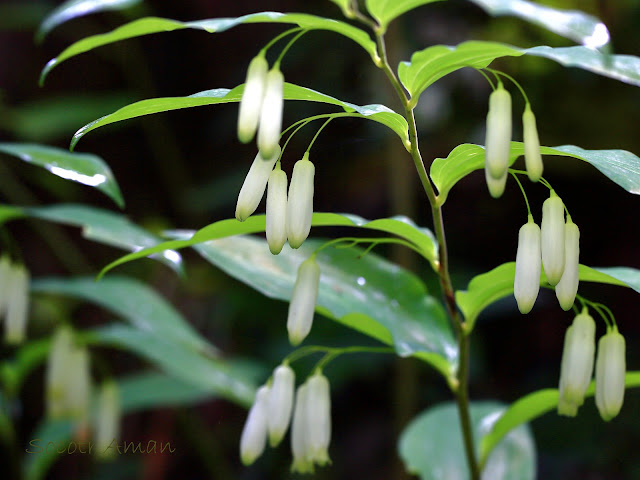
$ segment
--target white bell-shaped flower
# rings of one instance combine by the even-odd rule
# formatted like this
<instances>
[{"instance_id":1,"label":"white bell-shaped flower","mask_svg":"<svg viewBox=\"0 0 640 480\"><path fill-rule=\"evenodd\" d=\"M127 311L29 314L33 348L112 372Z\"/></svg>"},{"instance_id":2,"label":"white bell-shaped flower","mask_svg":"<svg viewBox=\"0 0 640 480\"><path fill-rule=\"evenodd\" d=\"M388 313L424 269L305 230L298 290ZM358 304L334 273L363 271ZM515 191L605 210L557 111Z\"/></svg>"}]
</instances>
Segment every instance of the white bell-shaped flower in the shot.
<instances>
[{"instance_id":1,"label":"white bell-shaped flower","mask_svg":"<svg viewBox=\"0 0 640 480\"><path fill-rule=\"evenodd\" d=\"M45 389L47 412L48 416L52 419L59 419L64 417L68 410L67 397L68 399L68 384L69 376L73 368L72 362L73 360L71 353L75 348L73 341L73 335L72 330L68 327L64 326L57 329L52 337L49 352L45 378L47 383Z\"/></svg>"},{"instance_id":2,"label":"white bell-shaped flower","mask_svg":"<svg viewBox=\"0 0 640 480\"><path fill-rule=\"evenodd\" d=\"M280 140L282 126L284 77L279 68L275 67L266 75L266 84L263 102L261 109L257 141L259 150L264 158L271 158L275 152Z\"/></svg>"},{"instance_id":3,"label":"white bell-shaped flower","mask_svg":"<svg viewBox=\"0 0 640 480\"><path fill-rule=\"evenodd\" d=\"M249 411L243 430L240 443L240 454L241 460L244 465L250 465L262 454L266 445L268 426L268 409L270 392L270 388L265 385L258 389L254 403Z\"/></svg>"},{"instance_id":4,"label":"white bell-shaped flower","mask_svg":"<svg viewBox=\"0 0 640 480\"><path fill-rule=\"evenodd\" d=\"M235 214L236 219L240 221L246 220L250 215L254 213L260 202L264 194L268 181L270 175L280 155L280 148L278 145L272 156L267 158L263 157L259 151L251 166L239 193Z\"/></svg>"},{"instance_id":5,"label":"white bell-shaped flower","mask_svg":"<svg viewBox=\"0 0 640 480\"><path fill-rule=\"evenodd\" d=\"M290 304L288 314L287 326L290 343L295 346L302 342L306 337L310 331L312 324L319 287L320 273L320 269L315 259L314 254L299 266Z\"/></svg>"},{"instance_id":6,"label":"white bell-shaped flower","mask_svg":"<svg viewBox=\"0 0 640 480\"><path fill-rule=\"evenodd\" d=\"M540 145L535 116L530 107L530 104L527 103L522 119L523 125L523 136L525 163L528 176L531 181L536 182L541 178L543 171L543 163L540 149Z\"/></svg>"},{"instance_id":7,"label":"white bell-shaped flower","mask_svg":"<svg viewBox=\"0 0 640 480\"><path fill-rule=\"evenodd\" d=\"M307 420L309 408L308 397L309 389L308 382L305 383L297 388L295 400L295 406L293 415L291 437L291 444L293 460L291 467L291 472L306 473L314 473L314 464L310 452L309 433Z\"/></svg>"},{"instance_id":8,"label":"white bell-shaped flower","mask_svg":"<svg viewBox=\"0 0 640 480\"><path fill-rule=\"evenodd\" d=\"M496 89L491 93L489 100L489 112L487 116L486 129L485 156L485 166L486 170L491 177L495 179L501 179L504 175L508 168L512 128L511 97L508 91L500 83Z\"/></svg>"},{"instance_id":9,"label":"white bell-shaped flower","mask_svg":"<svg viewBox=\"0 0 640 480\"><path fill-rule=\"evenodd\" d=\"M253 138L257 129L261 113L265 90L268 67L267 61L263 55L257 55L250 63L247 72L246 81L239 108L238 123L238 137L241 142L246 143L250 142Z\"/></svg>"},{"instance_id":10,"label":"white bell-shaped flower","mask_svg":"<svg viewBox=\"0 0 640 480\"><path fill-rule=\"evenodd\" d=\"M287 176L285 172L278 167L271 172L268 181L267 190L266 213L266 226L265 230L267 242L271 253L275 255L279 254L287 240L286 220L287 202Z\"/></svg>"},{"instance_id":11,"label":"white bell-shaped flower","mask_svg":"<svg viewBox=\"0 0 640 480\"><path fill-rule=\"evenodd\" d=\"M592 377L595 353L595 322L585 307L580 315L576 316L572 324L566 331L562 357L559 387L559 396L558 411L559 415L575 416L578 408L584 401L584 396Z\"/></svg>"},{"instance_id":12,"label":"white bell-shaped flower","mask_svg":"<svg viewBox=\"0 0 640 480\"><path fill-rule=\"evenodd\" d=\"M309 235L312 221L313 209L314 180L315 168L312 162L308 161L308 153L305 153L304 157L295 163L289 188L286 218L287 234L289 245L293 248L299 248Z\"/></svg>"},{"instance_id":13,"label":"white bell-shaped flower","mask_svg":"<svg viewBox=\"0 0 640 480\"><path fill-rule=\"evenodd\" d=\"M608 421L617 416L622 406L624 398L626 365L625 356L625 339L618 331L616 327L612 327L599 341L596 362L595 394L596 400L596 405L603 420Z\"/></svg>"},{"instance_id":14,"label":"white bell-shaped flower","mask_svg":"<svg viewBox=\"0 0 640 480\"><path fill-rule=\"evenodd\" d=\"M292 414L294 396L295 374L290 366L283 364L276 368L273 374L273 381L269 398L268 409L268 429L270 446L274 447L278 445L284 436L289 426Z\"/></svg>"},{"instance_id":15,"label":"white bell-shaped flower","mask_svg":"<svg viewBox=\"0 0 640 480\"><path fill-rule=\"evenodd\" d=\"M9 267L6 277L6 282L4 286L7 297L6 302L5 339L7 343L16 344L22 343L26 336L29 300L29 281L30 277L28 272L23 265L14 265Z\"/></svg>"},{"instance_id":16,"label":"white bell-shaped flower","mask_svg":"<svg viewBox=\"0 0 640 480\"><path fill-rule=\"evenodd\" d=\"M565 215L564 204L558 195L552 190L549 197L543 204L543 209L541 227L541 246L542 262L545 274L550 285L555 286L561 279L564 271L565 263Z\"/></svg>"},{"instance_id":17,"label":"white bell-shaped flower","mask_svg":"<svg viewBox=\"0 0 640 480\"><path fill-rule=\"evenodd\" d=\"M562 309L566 311L570 310L575 300L579 283L579 239L580 235L579 228L572 221L569 215L565 227L565 265L561 280L555 287L555 293Z\"/></svg>"},{"instance_id":18,"label":"white bell-shaped flower","mask_svg":"<svg viewBox=\"0 0 640 480\"><path fill-rule=\"evenodd\" d=\"M307 406L307 429L309 454L315 463L322 466L330 462L328 451L331 434L331 404L329 383L326 377L319 372L317 372L308 379Z\"/></svg>"},{"instance_id":19,"label":"white bell-shaped flower","mask_svg":"<svg viewBox=\"0 0 640 480\"><path fill-rule=\"evenodd\" d=\"M118 451L114 448L109 448L112 444L114 440L118 440L120 436L120 425L121 413L120 394L116 381L109 380L104 382L101 386L98 395L94 421L94 431L96 448L96 452L99 457L106 458L112 457Z\"/></svg>"},{"instance_id":20,"label":"white bell-shaped flower","mask_svg":"<svg viewBox=\"0 0 640 480\"><path fill-rule=\"evenodd\" d=\"M540 285L541 261L540 234L540 229L533 219L531 214L527 223L520 228L519 232L515 271L514 288L514 295L521 313L525 314L531 311L537 297Z\"/></svg>"},{"instance_id":21,"label":"white bell-shaped flower","mask_svg":"<svg viewBox=\"0 0 640 480\"><path fill-rule=\"evenodd\" d=\"M493 178L489 173L487 169L485 169L485 175L486 181L490 194L494 198L499 198L504 192L508 175L508 171L505 170L503 176L497 179Z\"/></svg>"},{"instance_id":22,"label":"white bell-shaped flower","mask_svg":"<svg viewBox=\"0 0 640 480\"><path fill-rule=\"evenodd\" d=\"M69 362L70 368L65 372L68 376L66 401L70 418L84 424L88 424L89 420L90 404L92 391L91 387L90 358L88 350L85 346L81 345L73 348L69 355Z\"/></svg>"}]
</instances>

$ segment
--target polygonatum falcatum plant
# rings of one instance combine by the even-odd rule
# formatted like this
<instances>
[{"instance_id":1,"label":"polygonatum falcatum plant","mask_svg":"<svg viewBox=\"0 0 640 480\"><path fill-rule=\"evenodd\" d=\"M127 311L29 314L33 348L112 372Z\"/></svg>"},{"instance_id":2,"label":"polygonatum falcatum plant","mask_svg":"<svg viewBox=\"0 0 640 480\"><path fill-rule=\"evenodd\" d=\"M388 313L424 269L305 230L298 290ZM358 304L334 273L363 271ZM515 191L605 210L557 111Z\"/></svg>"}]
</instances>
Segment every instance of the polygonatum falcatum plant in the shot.
<instances>
[{"instance_id":1,"label":"polygonatum falcatum plant","mask_svg":"<svg viewBox=\"0 0 640 480\"><path fill-rule=\"evenodd\" d=\"M331 0L332 18L306 13L257 12L237 17L182 21L148 16L72 44L44 66L41 83L70 58L106 45L155 33L193 29L215 34L242 27L247 32L269 22L279 28L272 38L236 60L246 65L246 82L231 89L215 88L190 95L140 100L83 126L73 137L71 149L91 130L144 115L201 106L237 103L237 142L253 146L255 157L242 160L246 176L237 194L235 214L194 231L167 231L165 241L151 240L128 245L133 251L103 268L96 283L74 284L76 290L41 280L31 290L97 298L117 281L109 271L121 264L153 255L169 264L179 256L177 250L192 246L209 262L265 295L289 301L288 316L282 319L282 336L287 335L291 350L258 386L225 369L226 397L248 408L244 429L236 434L240 460L245 466L262 461L269 448L290 448L290 471L306 474L329 468L340 452L332 451L332 366L355 355L371 353L415 358L442 376L454 402L431 407L407 426L397 443L406 470L425 479L536 479L535 446L527 423L550 411L575 418L592 397L603 421L610 422L623 410L626 389L640 385L640 372L627 371L625 325L615 321L616 305L605 305L594 290L581 288L585 282L615 285L640 291L640 270L629 267L592 268L580 250L582 226L598 219L579 216L570 195L565 195L561 170L546 167L569 156L589 164L629 193L640 194L640 158L626 150L591 150L569 145L546 147L539 106L527 96L527 78L512 67L524 60L560 64L640 87L640 58L613 53L608 27L595 16L521 0L471 0L467 2L493 16L514 16L574 43L567 47L536 46L525 48L472 37L456 45L425 45L394 66L387 53L387 32L400 17L429 12L433 2L446 9L447 0ZM314 212L314 185L332 165L317 147L330 132L324 128L348 118L374 122L400 142L401 153L392 162L412 162L424 196L421 204L433 221L428 229L403 216L366 220L354 214ZM92 344L120 342L169 374L203 388L202 373L208 371L212 347L183 321L153 327L172 344L159 356L145 339L126 341L125 331L80 332L64 325L56 329L44 352L48 359L45 394L50 418L69 417L76 423L76 435L92 435L106 445L119 415L117 382L106 378L97 401L104 411L92 425L88 404L92 381L88 372ZM510 296L512 322L525 322L545 289L555 291L554 308L567 324L563 349L558 352L558 388L543 388L509 404L474 401L469 393L470 346L479 316L495 303ZM484 178L473 196L499 207L508 187L518 192L521 223L499 225L506 262L471 279L466 288L454 287L443 208L454 186L466 177ZM393 108L377 103L359 105L287 80L287 61L294 50L302 47L321 31L325 42L354 43L387 85L379 98L394 94ZM429 159L421 145L424 136L417 113L426 93L438 80L464 69L484 84L484 145L463 142L442 158ZM15 286L16 294L0 291L0 314L6 316L7 340L14 343L25 339L25 288ZM369 338L365 343L342 346L316 344L313 325L316 312ZM425 280L439 285L440 293L430 294L418 276L370 251L383 244L408 249L423 260ZM0 285L28 275L6 256L0 262ZM354 236L313 240L319 226L353 230ZM84 220L66 220L31 209L4 216L35 216L82 226ZM298 102L313 102L322 113L296 119ZM472 221L467 236L478 235ZM258 214L264 197L266 214ZM570 92L571 85L556 85ZM77 370L72 380L65 373Z\"/></svg>"}]
</instances>

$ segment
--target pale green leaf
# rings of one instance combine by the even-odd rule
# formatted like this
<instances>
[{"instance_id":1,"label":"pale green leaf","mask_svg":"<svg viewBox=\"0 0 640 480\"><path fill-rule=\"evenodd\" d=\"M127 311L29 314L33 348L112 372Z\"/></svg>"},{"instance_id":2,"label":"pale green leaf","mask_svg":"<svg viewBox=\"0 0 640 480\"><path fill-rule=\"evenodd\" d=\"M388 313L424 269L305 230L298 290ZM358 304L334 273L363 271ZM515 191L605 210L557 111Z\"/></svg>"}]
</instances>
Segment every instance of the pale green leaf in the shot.
<instances>
[{"instance_id":1,"label":"pale green leaf","mask_svg":"<svg viewBox=\"0 0 640 480\"><path fill-rule=\"evenodd\" d=\"M466 480L470 478L465 455L457 406L452 401L429 409L414 418L402 434L399 443L399 452L409 472L418 475L421 480ZM518 429L514 430L497 446L485 467L482 478L489 480L533 480L536 476L536 450L532 434L526 425L522 425ZM490 430L506 407L496 402L475 402L470 405L471 423L476 445Z\"/></svg>"},{"instance_id":2,"label":"pale green leaf","mask_svg":"<svg viewBox=\"0 0 640 480\"><path fill-rule=\"evenodd\" d=\"M494 16L509 15L518 17L591 48L601 48L609 45L610 37L606 26L598 19L581 11L557 9L525 0L470 0Z\"/></svg>"},{"instance_id":3,"label":"pale green leaf","mask_svg":"<svg viewBox=\"0 0 640 480\"><path fill-rule=\"evenodd\" d=\"M216 354L216 349L199 334L182 316L172 305L145 284L134 279L115 275L96 282L94 277L68 278L43 278L34 280L31 284L32 292L67 296L100 305L115 314L119 317L125 319L140 330L154 334L182 344L189 348L210 354Z\"/></svg>"},{"instance_id":4,"label":"pale green leaf","mask_svg":"<svg viewBox=\"0 0 640 480\"><path fill-rule=\"evenodd\" d=\"M121 10L129 8L142 2L142 0L69 0L59 6L50 13L42 22L36 35L36 40L41 40L52 30L58 26L74 18L103 11L112 10Z\"/></svg>"},{"instance_id":5,"label":"pale green leaf","mask_svg":"<svg viewBox=\"0 0 640 480\"><path fill-rule=\"evenodd\" d=\"M382 27L382 31L384 32L389 23L394 19L407 12L420 6L443 0L366 0L366 7L370 14L377 20L378 24Z\"/></svg>"},{"instance_id":6,"label":"pale green leaf","mask_svg":"<svg viewBox=\"0 0 640 480\"><path fill-rule=\"evenodd\" d=\"M90 206L70 204L62 204L42 207L26 207L0 206L0 225L7 221L25 217L31 217L82 228L82 234L87 239L126 250L137 251L156 245L161 242L161 239L128 220L124 215ZM177 252L168 250L160 255L152 257L166 264L179 273L183 270L182 258Z\"/></svg>"},{"instance_id":7,"label":"pale green leaf","mask_svg":"<svg viewBox=\"0 0 640 480\"><path fill-rule=\"evenodd\" d=\"M56 176L96 188L108 196L120 207L124 207L124 201L118 185L108 165L97 155L82 153L74 153L61 149L44 145L21 143L0 143L0 152L16 157L28 163L36 165L45 169Z\"/></svg>"},{"instance_id":8,"label":"pale green leaf","mask_svg":"<svg viewBox=\"0 0 640 480\"><path fill-rule=\"evenodd\" d=\"M203 30L209 33L221 32L242 24L257 23L277 23L292 24L308 30L327 30L335 32L353 40L364 48L375 61L378 57L375 44L367 33L361 29L340 21L307 14L296 13L261 12L234 18L223 18L211 19L189 22L181 22L176 20L151 17L139 19L119 27L108 33L91 36L81 40L71 45L55 58L49 61L41 73L40 81L41 85L45 78L52 69L64 61L79 54L87 52L95 48L127 39L155 33L189 29Z\"/></svg>"},{"instance_id":9,"label":"pale green leaf","mask_svg":"<svg viewBox=\"0 0 640 480\"><path fill-rule=\"evenodd\" d=\"M239 102L245 86L241 85L231 90L223 88L208 90L184 97L168 97L143 100L123 107L115 112L100 118L86 125L75 133L71 143L71 148L74 148L78 141L89 132L97 128L120 121L156 113L186 108L235 102ZM284 100L299 100L331 104L341 107L345 112L352 113L354 117L366 118L381 123L394 131L400 138L405 146L409 142L407 121L403 116L383 105L372 105L360 106L345 102L305 87L292 84L284 83Z\"/></svg>"},{"instance_id":10,"label":"pale green leaf","mask_svg":"<svg viewBox=\"0 0 640 480\"><path fill-rule=\"evenodd\" d=\"M331 213L314 213L312 219L312 225L316 227L327 226L347 226L386 232L395 234L415 245L417 250L436 268L435 263L437 259L437 244L432 232L426 228L418 227L408 218L400 216L384 219L369 221L357 216ZM235 219L220 220L201 229L194 233L190 232L191 237L186 240L172 240L126 255L106 266L100 273L100 277L113 268L124 263L168 250L176 250L211 240L237 235L264 232L265 228L265 215L253 215L243 222L239 222Z\"/></svg>"},{"instance_id":11,"label":"pale green leaf","mask_svg":"<svg viewBox=\"0 0 640 480\"><path fill-rule=\"evenodd\" d=\"M488 272L474 277L470 282L466 291L457 291L455 295L456 301L466 320L472 328L479 314L488 306L496 301L513 293L513 289L515 274L515 262L509 262L499 266ZM580 281L592 282L623 286L629 287L640 293L640 270L626 267L602 268L595 269L584 265L579 265L579 277ZM547 285L547 280L543 270L540 281L541 285Z\"/></svg>"},{"instance_id":12,"label":"pale green leaf","mask_svg":"<svg viewBox=\"0 0 640 480\"><path fill-rule=\"evenodd\" d=\"M490 430L482 438L479 444L480 450L480 462L484 463L494 449L510 431L548 412L557 407L559 396L557 389L543 389L524 396L509 406L499 417ZM625 378L625 384L627 388L640 387L640 372L627 372ZM589 397L595 395L595 382L592 381L584 397Z\"/></svg>"},{"instance_id":13,"label":"pale green leaf","mask_svg":"<svg viewBox=\"0 0 640 480\"><path fill-rule=\"evenodd\" d=\"M585 150L580 147L569 145L554 147L540 147L543 155L567 156L579 159L591 164L607 177L629 192L635 194L640 194L640 158L626 150ZM431 164L430 175L439 192L437 201L441 206L446 200L450 190L458 181L474 171L484 169L484 146L470 144L463 144L455 148L447 158L437 158ZM524 145L520 142L511 142L510 165L520 156L524 154Z\"/></svg>"},{"instance_id":14,"label":"pale green leaf","mask_svg":"<svg viewBox=\"0 0 640 480\"><path fill-rule=\"evenodd\" d=\"M320 287L317 302L318 312L379 341L394 346L397 353L402 356L415 355L430 363L447 378L457 369L457 346L445 312L440 302L428 294L423 283L411 273L371 253L361 257L362 249L327 248L318 253L316 259L321 271ZM195 249L217 267L267 296L283 300L290 300L298 266L323 242L308 240L297 251L286 246L277 257L271 254L264 239L247 236L237 236L198 244ZM282 327L284 331L287 320L283 318Z\"/></svg>"}]
</instances>

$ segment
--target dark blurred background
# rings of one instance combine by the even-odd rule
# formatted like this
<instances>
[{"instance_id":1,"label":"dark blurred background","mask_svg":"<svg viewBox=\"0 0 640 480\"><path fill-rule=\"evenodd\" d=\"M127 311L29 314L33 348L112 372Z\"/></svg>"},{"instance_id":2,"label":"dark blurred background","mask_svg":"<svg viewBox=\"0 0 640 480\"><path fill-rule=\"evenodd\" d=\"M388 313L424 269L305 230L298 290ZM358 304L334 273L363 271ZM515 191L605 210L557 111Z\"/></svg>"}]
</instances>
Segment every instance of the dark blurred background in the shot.
<instances>
[{"instance_id":1,"label":"dark blurred background","mask_svg":"<svg viewBox=\"0 0 640 480\"><path fill-rule=\"evenodd\" d=\"M188 20L241 15L259 10L296 11L341 18L339 8L327 0L149 1L125 12L109 12L75 19L57 28L38 46L33 33L44 16L62 1L0 1L0 141L39 142L66 148L74 132L84 124L135 100L160 96L182 96L217 87L231 88L243 82L248 63L266 42L287 27L280 25L241 26L220 34L184 30L125 41L73 58L52 71L43 89L38 87L38 75L46 62L76 40L112 29L129 20L148 15ZM110 165L124 193L128 218L156 233L168 228L196 229L233 215L237 193L255 153L253 145L240 145L235 136L237 105L228 104L153 115L97 130L81 140L75 150L98 154ZM395 446L401 428L417 413L451 397L442 379L423 363L371 355L341 357L326 370L332 386L333 412L332 467L318 470L318 479L368 478L374 480L404 479ZM237 448L246 411L223 400L214 400L191 407L158 410L123 418L123 437L128 439L167 438L179 448L173 455L123 456L106 465L73 456L59 460L48 478L181 478L248 479L288 477L290 457L288 442L264 455L250 469L239 465ZM395 135L376 123L344 118L329 125L311 151L316 167L315 211L351 212L372 219L403 213L430 227L429 209L408 156ZM211 267L193 252L185 251L187 278L181 279L161 264L146 259L120 268L120 272L142 279L168 298L197 329L229 356L248 357L264 365L264 379L290 350L283 332L287 304L267 299ZM588 149L622 148L640 155L640 89L576 69L567 69L541 57L499 60L493 64L516 78L529 94L543 145L575 144ZM521 317L512 298L499 302L480 316L472 346L471 397L509 402L537 389L557 386L564 332L573 317L558 308L553 292L543 290L531 315ZM601 421L592 401L588 399L575 420L549 413L531 424L538 450L538 479L639 479L640 394L630 389L620 416L608 424ZM581 262L591 266L640 266L638 200L582 161L563 157L545 158L545 176L561 195L581 233ZM518 229L527 219L520 191L512 180L500 202L488 197L482 172L476 172L454 187L444 208L454 285L462 290L473 276L515 258ZM425 6L393 22L387 37L392 64L410 58L411 52L438 43L455 44L468 39L496 40L524 47L537 45L568 46L570 41L514 18L491 18L470 2L452 0ZM356 104L382 103L401 111L385 78L357 44L329 32L315 31L304 36L290 51L281 66L286 80ZM417 113L424 160L446 156L459 143L483 143L489 86L479 74L467 69L443 78L423 94ZM17 238L33 276L92 274L121 254L116 250L84 240L77 229L30 220L9 224L9 232ZM44 205L59 202L88 204L114 210L115 206L97 191L59 179L35 167L3 155L0 161L0 199L17 205ZM563 8L578 8L600 17L609 27L615 52L640 55L640 4L632 0L560 0L540 2ZM627 341L628 369L640 370L637 293L624 288L582 284L579 293L610 306ZM42 413L41 372L31 378L23 394L24 414L18 433L26 441ZM360 335L317 317L312 341L332 345L366 342ZM381 250L425 278L430 288L437 292L437 282L424 263L405 252ZM285 106L285 124L330 109L327 105L290 102ZM130 372L143 364L131 354L104 351L116 371ZM110 320L100 310L84 307L75 310L74 324L86 327ZM537 222L548 190L532 185L527 190ZM314 129L298 134L287 151L303 153ZM518 119L524 103L514 90L514 116ZM283 168L290 168L296 159L290 152ZM521 138L517 121L513 138Z\"/></svg>"}]
</instances>

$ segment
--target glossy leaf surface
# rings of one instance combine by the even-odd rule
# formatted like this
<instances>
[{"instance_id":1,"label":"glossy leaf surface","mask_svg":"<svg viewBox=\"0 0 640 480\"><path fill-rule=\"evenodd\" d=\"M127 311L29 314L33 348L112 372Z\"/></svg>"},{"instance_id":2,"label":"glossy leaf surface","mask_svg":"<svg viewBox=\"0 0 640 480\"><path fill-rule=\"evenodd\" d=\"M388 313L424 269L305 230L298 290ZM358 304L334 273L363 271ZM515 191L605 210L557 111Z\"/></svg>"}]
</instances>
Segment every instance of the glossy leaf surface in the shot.
<instances>
[{"instance_id":1,"label":"glossy leaf surface","mask_svg":"<svg viewBox=\"0 0 640 480\"><path fill-rule=\"evenodd\" d=\"M241 85L231 90L222 88L204 91L185 97L168 97L143 100L126 106L113 113L89 123L75 133L71 145L72 149L82 137L94 129L117 122L156 113L186 108L236 102L240 101L245 85ZM390 128L398 135L405 145L408 140L408 126L405 118L383 105L372 105L360 106L345 102L305 87L292 84L284 83L284 99L289 100L299 100L326 103L338 106L358 117L366 118L383 124Z\"/></svg>"},{"instance_id":2,"label":"glossy leaf surface","mask_svg":"<svg viewBox=\"0 0 640 480\"><path fill-rule=\"evenodd\" d=\"M69 0L59 6L48 15L42 22L36 36L37 40L40 40L52 30L58 26L74 18L90 14L108 10L119 10L128 8L141 3L143 0Z\"/></svg>"},{"instance_id":3,"label":"glossy leaf surface","mask_svg":"<svg viewBox=\"0 0 640 480\"><path fill-rule=\"evenodd\" d=\"M75 153L53 147L35 144L21 143L0 143L0 152L16 157L28 163L36 165L45 169L56 176L96 188L111 198L119 207L124 207L124 201L118 185L108 165L97 155L82 153Z\"/></svg>"},{"instance_id":4,"label":"glossy leaf surface","mask_svg":"<svg viewBox=\"0 0 640 480\"><path fill-rule=\"evenodd\" d=\"M365 31L341 21L300 13L261 12L246 15L235 18L220 18L186 22L155 17L149 17L136 20L119 27L108 33L91 36L76 42L67 48L59 55L47 63L41 74L40 82L43 83L45 78L52 69L64 61L79 54L90 51L95 48L128 39L156 33L188 29L202 30L211 33L222 32L239 25L253 23L280 23L296 25L305 29L314 30L329 30L340 34L354 41L360 45L369 53L372 58L377 58L376 45Z\"/></svg>"},{"instance_id":5,"label":"glossy leaf surface","mask_svg":"<svg viewBox=\"0 0 640 480\"><path fill-rule=\"evenodd\" d=\"M455 295L458 306L472 327L479 314L488 306L496 301L513 293L513 289L515 273L515 262L509 262L499 266L488 272L474 277L470 282L466 291L457 291ZM629 287L640 293L640 270L626 267L602 268L593 268L583 265L579 265L579 280L583 281L609 284ZM541 275L541 285L547 285L547 281L543 271Z\"/></svg>"},{"instance_id":6,"label":"glossy leaf surface","mask_svg":"<svg viewBox=\"0 0 640 480\"><path fill-rule=\"evenodd\" d=\"M523 424L528 422L556 408L558 403L559 395L557 389L550 388L537 391L527 395L514 402L502 413L489 431L484 435L479 444L480 450L480 461L484 462L495 447L509 432ZM625 378L625 384L627 388L640 387L640 372L627 372ZM586 393L585 397L590 397L595 395L595 383L592 381Z\"/></svg>"},{"instance_id":7,"label":"glossy leaf surface","mask_svg":"<svg viewBox=\"0 0 640 480\"><path fill-rule=\"evenodd\" d=\"M384 31L389 23L394 19L407 12L420 6L442 0L366 0L366 6L368 11L373 16Z\"/></svg>"},{"instance_id":8,"label":"glossy leaf surface","mask_svg":"<svg viewBox=\"0 0 640 480\"><path fill-rule=\"evenodd\" d=\"M579 159L591 164L607 177L629 192L635 194L640 194L640 158L630 152L623 150L585 150L580 147L569 145L554 147L541 147L542 155L567 156ZM446 200L450 190L458 181L474 171L484 169L485 151L483 146L468 144L464 144L454 148L447 158L437 158L431 164L430 175L438 190L438 203L443 204ZM524 145L520 142L511 142L510 159L510 165L520 156L524 154Z\"/></svg>"},{"instance_id":9,"label":"glossy leaf surface","mask_svg":"<svg viewBox=\"0 0 640 480\"><path fill-rule=\"evenodd\" d=\"M427 410L412 420L401 436L399 444L400 454L409 472L418 475L421 480L469 480L469 475L464 450L457 407L454 403L444 403ZM513 431L497 446L485 467L482 478L488 480L533 480L536 476L536 453L534 441L530 430L524 425ZM477 402L470 405L471 421L476 446L483 436L487 434L506 407L495 402Z\"/></svg>"},{"instance_id":10,"label":"glossy leaf surface","mask_svg":"<svg viewBox=\"0 0 640 480\"><path fill-rule=\"evenodd\" d=\"M439 301L428 294L423 283L411 273L371 253L361 258L362 249L327 248L318 253L316 259L321 271L317 308L318 312L377 340L394 346L397 353L402 356L416 355L430 363L447 377L454 371L457 365L457 346L443 308ZM270 297L285 300L290 300L298 267L322 242L307 240L303 246L296 250L285 247L279 255L275 256L270 253L265 240L247 236L242 236L202 243L194 247L210 262L232 276ZM283 332L287 320L283 318Z\"/></svg>"}]
</instances>

